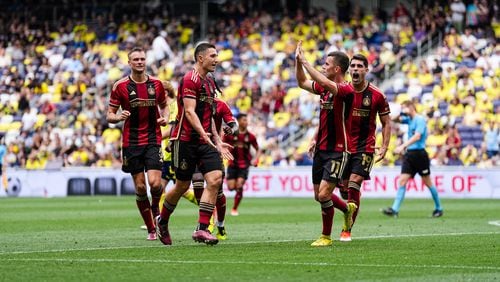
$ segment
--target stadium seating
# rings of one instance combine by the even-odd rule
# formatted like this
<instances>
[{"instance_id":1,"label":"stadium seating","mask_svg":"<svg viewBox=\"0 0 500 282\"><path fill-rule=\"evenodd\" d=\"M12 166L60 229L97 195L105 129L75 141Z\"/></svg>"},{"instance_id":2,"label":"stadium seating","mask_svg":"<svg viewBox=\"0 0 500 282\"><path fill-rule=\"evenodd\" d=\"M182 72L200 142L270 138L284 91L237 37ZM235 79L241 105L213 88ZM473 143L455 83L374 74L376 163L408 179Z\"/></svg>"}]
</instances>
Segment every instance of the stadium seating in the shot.
<instances>
[{"instance_id":1,"label":"stadium seating","mask_svg":"<svg viewBox=\"0 0 500 282\"><path fill-rule=\"evenodd\" d=\"M310 14L304 14L304 19L294 19L294 10L290 15L268 13L265 9L256 13L249 5L236 22L220 13L211 16L206 38L218 46L221 63L215 74L224 91L223 97L235 111L249 111L250 129L255 132L263 150L270 154L273 142L269 138L278 138L277 150L284 156L290 149L305 153L308 135L295 133L305 131L317 122L317 115L294 110L308 94L300 91L294 78L294 52L297 40L303 39L309 61L319 66L326 52L341 50L350 54L363 53L373 62L379 58L388 70L399 72L404 75L396 77L373 77L378 85L382 85L389 101L399 103L406 99L417 98L426 116L441 119L430 130L430 135L436 135L448 125L457 125L464 145L473 144L482 153L485 126L475 126L473 130L462 128L473 125L466 115L453 115L450 103L452 97L458 96L465 109L486 120L499 119L495 113L500 107L498 58L500 50L487 26L471 30L480 47L472 56L460 43L462 32L456 33L442 11L448 7L414 7L412 22L405 18L384 19L369 13L363 15L353 12L349 23L338 22L334 13L313 6ZM148 71L162 79L171 80L176 86L181 75L191 67L193 45L200 37L197 17L181 18L172 17L159 22L152 17L134 14L109 0L92 3L96 12L76 21L69 6L41 7L45 12L55 8L65 24L63 28L47 14L48 25L42 28L43 15L39 15L38 23L29 24L1 14L6 25L16 27L1 33L0 62L0 133L9 149L6 158L8 166L26 167L30 154L40 169L49 160L57 160L65 166L120 166L120 129L105 123L107 100L112 83L128 73L127 50L136 45L143 45L148 51ZM161 30L168 31L167 43L172 50L169 57L157 58L152 43L159 35ZM10 9L28 11L25 17L32 18L35 9L23 9L25 4L18 4ZM263 167L277 162L271 158L263 158ZM425 55L420 57L424 45L434 47ZM425 41L429 38L442 40L438 46ZM463 77L467 72L474 83L471 87ZM415 20L419 21L425 30L416 30ZM27 37L21 30L29 30L33 37ZM215 5L222 10L229 2ZM436 88L442 81L444 88L438 92ZM486 104L482 99L480 93L486 93ZM114 12L101 7L114 6ZM168 5L160 3L160 8L169 9ZM437 144L431 151L440 151ZM422 71L425 66L433 73ZM318 112L317 103L312 112Z\"/></svg>"}]
</instances>

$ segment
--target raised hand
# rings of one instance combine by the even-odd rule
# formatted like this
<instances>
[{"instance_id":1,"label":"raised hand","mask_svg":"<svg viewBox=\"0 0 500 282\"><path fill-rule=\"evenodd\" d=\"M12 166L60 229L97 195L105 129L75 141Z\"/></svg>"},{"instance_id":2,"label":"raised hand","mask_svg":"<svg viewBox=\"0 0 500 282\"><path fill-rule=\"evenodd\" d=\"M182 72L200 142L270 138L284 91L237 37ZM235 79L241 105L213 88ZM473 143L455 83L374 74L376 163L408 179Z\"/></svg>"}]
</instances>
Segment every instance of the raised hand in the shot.
<instances>
[{"instance_id":1,"label":"raised hand","mask_svg":"<svg viewBox=\"0 0 500 282\"><path fill-rule=\"evenodd\" d=\"M295 53L295 57L297 60L301 60L303 57L302 40L299 40L299 43L298 41Z\"/></svg>"}]
</instances>

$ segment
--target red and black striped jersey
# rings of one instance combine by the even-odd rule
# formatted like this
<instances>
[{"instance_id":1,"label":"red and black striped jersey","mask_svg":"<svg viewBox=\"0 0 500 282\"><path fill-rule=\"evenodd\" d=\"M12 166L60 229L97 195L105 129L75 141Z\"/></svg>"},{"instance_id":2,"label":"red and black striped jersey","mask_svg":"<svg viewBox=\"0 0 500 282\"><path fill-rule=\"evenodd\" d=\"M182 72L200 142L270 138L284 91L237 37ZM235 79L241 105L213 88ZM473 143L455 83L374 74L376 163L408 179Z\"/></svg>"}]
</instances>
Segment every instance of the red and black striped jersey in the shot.
<instances>
[{"instance_id":1,"label":"red and black striped jersey","mask_svg":"<svg viewBox=\"0 0 500 282\"><path fill-rule=\"evenodd\" d=\"M116 82L113 87L110 97L109 104L110 107L121 108L130 112L130 116L124 121L122 136L122 147L139 146L154 144L160 145L162 137L160 127L156 120L160 117L159 106L162 108L166 106L166 100L165 91L160 80L154 77L148 75L146 82L140 83L134 82L130 77L126 77Z\"/></svg>"},{"instance_id":2,"label":"red and black striped jersey","mask_svg":"<svg viewBox=\"0 0 500 282\"><path fill-rule=\"evenodd\" d=\"M315 93L320 95L320 111L319 126L316 144L316 149L324 151L330 151L341 152L347 150L349 140L349 125L346 121L348 114L348 112L344 103L345 95L334 95L314 81L313 84L313 89ZM346 88L341 93L348 93L350 86L349 84L337 84L337 88Z\"/></svg>"},{"instance_id":3,"label":"red and black striped jersey","mask_svg":"<svg viewBox=\"0 0 500 282\"><path fill-rule=\"evenodd\" d=\"M217 87L212 76L208 75L203 79L198 72L194 69L185 74L179 86L177 99L178 107L178 115L177 117L178 123L174 129L171 139L174 140L179 139L179 140L188 142L193 141L201 144L206 142L203 140L190 123L185 116L185 112L183 99L196 99L196 104L195 111L205 132L211 133L212 119L214 117L216 110L216 105L215 100Z\"/></svg>"},{"instance_id":4,"label":"red and black striped jersey","mask_svg":"<svg viewBox=\"0 0 500 282\"><path fill-rule=\"evenodd\" d=\"M390 109L386 97L380 89L369 83L365 89L361 92L356 92L356 90L352 96L350 90L339 87L339 95L347 97L345 100L346 106L349 110L349 118L348 122L350 125L350 140L348 149L350 153L365 152L374 153L376 138L375 133L377 124L376 119L377 115L382 116L390 114Z\"/></svg>"},{"instance_id":5,"label":"red and black striped jersey","mask_svg":"<svg viewBox=\"0 0 500 282\"><path fill-rule=\"evenodd\" d=\"M251 164L252 156L250 152L251 145L257 152L259 149L258 144L255 135L247 131L245 132L241 132L236 136L228 135L224 136L223 141L233 146L231 152L235 160L229 161L229 167L235 167L240 169L244 169L248 168Z\"/></svg>"}]
</instances>

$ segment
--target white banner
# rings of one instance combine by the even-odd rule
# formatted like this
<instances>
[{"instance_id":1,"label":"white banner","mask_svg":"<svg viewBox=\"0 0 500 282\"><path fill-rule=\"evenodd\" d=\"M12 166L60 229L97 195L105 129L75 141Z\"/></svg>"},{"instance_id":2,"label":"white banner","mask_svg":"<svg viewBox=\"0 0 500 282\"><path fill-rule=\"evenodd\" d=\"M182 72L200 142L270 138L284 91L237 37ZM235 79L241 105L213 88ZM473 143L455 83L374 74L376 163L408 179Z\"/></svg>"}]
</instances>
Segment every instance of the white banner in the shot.
<instances>
[{"instance_id":1,"label":"white banner","mask_svg":"<svg viewBox=\"0 0 500 282\"><path fill-rule=\"evenodd\" d=\"M70 195L111 195L134 194L134 190L131 176L122 172L118 169L79 168L79 169L45 170L18 170L10 169L6 171L8 182L7 188L0 189L0 197L12 196L27 197L64 197ZM432 179L442 198L495 198L500 199L500 168L490 169L481 169L458 167L444 167L440 168L432 168ZM280 169L278 168L265 169L251 168L247 182L244 188L244 197L313 197L313 189L310 167ZM361 189L364 198L390 198L394 197L398 188L399 168L377 168L372 171L371 180L364 182ZM426 198L431 196L418 175L414 180L410 180L407 186L406 198ZM225 189L226 194L230 197L235 195Z\"/></svg>"},{"instance_id":2,"label":"white banner","mask_svg":"<svg viewBox=\"0 0 500 282\"><path fill-rule=\"evenodd\" d=\"M442 168L432 168L431 178L442 198L500 198L500 169L474 169L459 167L444 167ZM244 188L245 196L254 197L313 197L313 189L310 166L305 168L260 170L255 169L251 170L248 179ZM400 168L377 168L372 171L370 180L364 181L361 190L363 197L370 198L391 198L395 196L398 186ZM407 185L406 198L425 198L431 196L418 174L415 179L411 179Z\"/></svg>"}]
</instances>

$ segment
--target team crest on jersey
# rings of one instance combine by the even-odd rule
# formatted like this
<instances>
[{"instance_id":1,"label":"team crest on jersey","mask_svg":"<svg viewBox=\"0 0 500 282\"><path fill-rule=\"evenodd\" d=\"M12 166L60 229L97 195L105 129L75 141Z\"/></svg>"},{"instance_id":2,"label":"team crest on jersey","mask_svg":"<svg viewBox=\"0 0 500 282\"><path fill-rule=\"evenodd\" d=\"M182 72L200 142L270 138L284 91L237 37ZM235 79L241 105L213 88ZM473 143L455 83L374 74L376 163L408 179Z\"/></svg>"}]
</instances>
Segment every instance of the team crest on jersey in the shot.
<instances>
[{"instance_id":1,"label":"team crest on jersey","mask_svg":"<svg viewBox=\"0 0 500 282\"><path fill-rule=\"evenodd\" d=\"M188 164L186 160L184 159L183 159L180 164L180 169L183 170L187 170L188 168Z\"/></svg>"},{"instance_id":2,"label":"team crest on jersey","mask_svg":"<svg viewBox=\"0 0 500 282\"><path fill-rule=\"evenodd\" d=\"M128 166L128 160L126 156L123 156L123 164L124 166Z\"/></svg>"},{"instance_id":3,"label":"team crest on jersey","mask_svg":"<svg viewBox=\"0 0 500 282\"><path fill-rule=\"evenodd\" d=\"M155 94L155 90L154 86L152 86L148 88L148 93L150 96L154 96Z\"/></svg>"},{"instance_id":4,"label":"team crest on jersey","mask_svg":"<svg viewBox=\"0 0 500 282\"><path fill-rule=\"evenodd\" d=\"M367 107L371 105L371 101L370 98L366 97L364 97L362 102L363 106L366 106Z\"/></svg>"}]
</instances>

